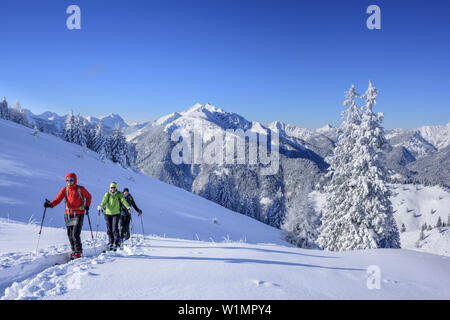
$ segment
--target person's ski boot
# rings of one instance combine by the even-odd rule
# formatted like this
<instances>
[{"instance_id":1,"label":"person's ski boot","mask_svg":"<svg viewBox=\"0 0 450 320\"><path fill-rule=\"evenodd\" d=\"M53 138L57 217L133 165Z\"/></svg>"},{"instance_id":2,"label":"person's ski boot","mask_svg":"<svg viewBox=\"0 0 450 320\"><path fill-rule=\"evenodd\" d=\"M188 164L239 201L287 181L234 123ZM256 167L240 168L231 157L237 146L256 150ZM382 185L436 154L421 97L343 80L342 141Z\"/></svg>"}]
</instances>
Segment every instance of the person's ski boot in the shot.
<instances>
[{"instance_id":1,"label":"person's ski boot","mask_svg":"<svg viewBox=\"0 0 450 320\"><path fill-rule=\"evenodd\" d=\"M75 253L76 252L72 252L71 255L70 260L74 260L75 258L74 259Z\"/></svg>"},{"instance_id":2,"label":"person's ski boot","mask_svg":"<svg viewBox=\"0 0 450 320\"><path fill-rule=\"evenodd\" d=\"M109 244L105 247L107 248L101 252L105 253L109 252L113 250L113 244Z\"/></svg>"},{"instance_id":3,"label":"person's ski boot","mask_svg":"<svg viewBox=\"0 0 450 320\"><path fill-rule=\"evenodd\" d=\"M75 254L74 252L73 259L73 260L78 259L82 257L82 252L76 252Z\"/></svg>"}]
</instances>

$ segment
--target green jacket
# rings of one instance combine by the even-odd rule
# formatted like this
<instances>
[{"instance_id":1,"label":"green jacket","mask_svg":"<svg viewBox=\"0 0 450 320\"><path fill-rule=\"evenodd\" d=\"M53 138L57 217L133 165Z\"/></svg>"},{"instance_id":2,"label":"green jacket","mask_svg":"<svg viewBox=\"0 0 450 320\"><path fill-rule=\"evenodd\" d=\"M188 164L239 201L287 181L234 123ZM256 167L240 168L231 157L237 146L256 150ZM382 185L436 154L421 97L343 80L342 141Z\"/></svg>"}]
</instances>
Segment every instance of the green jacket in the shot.
<instances>
[{"instance_id":1,"label":"green jacket","mask_svg":"<svg viewBox=\"0 0 450 320\"><path fill-rule=\"evenodd\" d=\"M130 206L124 197L121 192L117 191L113 194L112 195L109 191L105 194L101 203L101 208L102 206L105 210L105 214L108 215L115 215L120 214L121 210L120 211L121 207L120 202L129 210Z\"/></svg>"}]
</instances>

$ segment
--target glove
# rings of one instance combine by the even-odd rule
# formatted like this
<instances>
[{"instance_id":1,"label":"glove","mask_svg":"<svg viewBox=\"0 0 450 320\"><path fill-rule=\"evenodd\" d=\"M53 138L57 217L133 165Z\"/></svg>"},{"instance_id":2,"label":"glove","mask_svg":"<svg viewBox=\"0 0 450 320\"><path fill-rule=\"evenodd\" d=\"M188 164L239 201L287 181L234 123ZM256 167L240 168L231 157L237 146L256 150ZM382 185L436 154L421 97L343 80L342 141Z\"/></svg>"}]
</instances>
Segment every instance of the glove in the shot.
<instances>
[{"instance_id":1,"label":"glove","mask_svg":"<svg viewBox=\"0 0 450 320\"><path fill-rule=\"evenodd\" d=\"M89 213L89 206L85 206L85 212L87 216Z\"/></svg>"},{"instance_id":2,"label":"glove","mask_svg":"<svg viewBox=\"0 0 450 320\"><path fill-rule=\"evenodd\" d=\"M44 207L47 208L52 208L53 206L51 202L47 200L44 202Z\"/></svg>"},{"instance_id":3,"label":"glove","mask_svg":"<svg viewBox=\"0 0 450 320\"><path fill-rule=\"evenodd\" d=\"M98 205L98 209L97 207L98 211L103 211L103 207L99 206Z\"/></svg>"},{"instance_id":4,"label":"glove","mask_svg":"<svg viewBox=\"0 0 450 320\"><path fill-rule=\"evenodd\" d=\"M137 211L139 212L139 215L142 215L142 210Z\"/></svg>"}]
</instances>

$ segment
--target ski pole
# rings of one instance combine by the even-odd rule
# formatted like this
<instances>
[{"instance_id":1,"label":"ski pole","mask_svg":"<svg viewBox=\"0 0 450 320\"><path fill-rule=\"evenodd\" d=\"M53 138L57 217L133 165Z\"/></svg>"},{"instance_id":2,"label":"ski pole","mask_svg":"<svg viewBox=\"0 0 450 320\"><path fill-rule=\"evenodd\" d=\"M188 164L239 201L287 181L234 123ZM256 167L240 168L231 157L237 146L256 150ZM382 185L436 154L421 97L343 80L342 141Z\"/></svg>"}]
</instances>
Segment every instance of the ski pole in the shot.
<instances>
[{"instance_id":1,"label":"ski pole","mask_svg":"<svg viewBox=\"0 0 450 320\"><path fill-rule=\"evenodd\" d=\"M94 241L94 249L95 255L97 255L95 243L95 241L92 229L89 213L88 209L86 212L87 218L88 216L88 221L91 233L92 240Z\"/></svg>"},{"instance_id":2,"label":"ski pole","mask_svg":"<svg viewBox=\"0 0 450 320\"><path fill-rule=\"evenodd\" d=\"M133 234L134 230L133 226L132 213L130 213L130 218L131 230L130 239L131 237L130 241L131 239L131 245L133 248Z\"/></svg>"},{"instance_id":3,"label":"ski pole","mask_svg":"<svg viewBox=\"0 0 450 320\"><path fill-rule=\"evenodd\" d=\"M40 228L38 239L37 245L36 248L36 256L38 252L39 241L40 243L40 238L42 231L42 229L45 217L47 207L45 207L44 210L41 223ZM47 198L46 201L49 201Z\"/></svg>"},{"instance_id":4,"label":"ski pole","mask_svg":"<svg viewBox=\"0 0 450 320\"><path fill-rule=\"evenodd\" d=\"M143 213L139 214L141 222L142 231L143 239L145 239L144 225L143 222L142 214Z\"/></svg>"},{"instance_id":5,"label":"ski pole","mask_svg":"<svg viewBox=\"0 0 450 320\"><path fill-rule=\"evenodd\" d=\"M96 246L98 231L99 227L100 211L99 209L98 211L97 224L96 229L96 233L94 242L94 246Z\"/></svg>"}]
</instances>

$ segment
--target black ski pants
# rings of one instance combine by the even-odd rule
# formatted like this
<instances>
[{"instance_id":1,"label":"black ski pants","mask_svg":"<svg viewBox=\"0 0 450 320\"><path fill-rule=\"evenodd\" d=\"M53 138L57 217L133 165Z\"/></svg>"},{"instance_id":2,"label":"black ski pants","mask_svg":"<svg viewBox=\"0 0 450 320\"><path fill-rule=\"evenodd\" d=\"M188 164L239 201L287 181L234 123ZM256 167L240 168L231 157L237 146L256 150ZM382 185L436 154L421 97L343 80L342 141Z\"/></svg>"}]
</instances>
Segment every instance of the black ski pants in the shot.
<instances>
[{"instance_id":1,"label":"black ski pants","mask_svg":"<svg viewBox=\"0 0 450 320\"><path fill-rule=\"evenodd\" d=\"M82 244L80 235L81 235L82 228L84 219L84 215L65 214L65 221L67 230L67 234L69 239L72 251L73 252L78 252L82 253Z\"/></svg>"},{"instance_id":2,"label":"black ski pants","mask_svg":"<svg viewBox=\"0 0 450 320\"><path fill-rule=\"evenodd\" d=\"M120 245L120 239L119 226L120 214L112 215L108 215L106 214L104 215L105 219L107 228L107 232L109 239L109 245L113 244L117 246Z\"/></svg>"},{"instance_id":3,"label":"black ski pants","mask_svg":"<svg viewBox=\"0 0 450 320\"><path fill-rule=\"evenodd\" d=\"M120 221L120 235L122 239L126 240L130 238L130 230L129 230L131 218L131 214L129 214L125 215L121 214Z\"/></svg>"}]
</instances>

